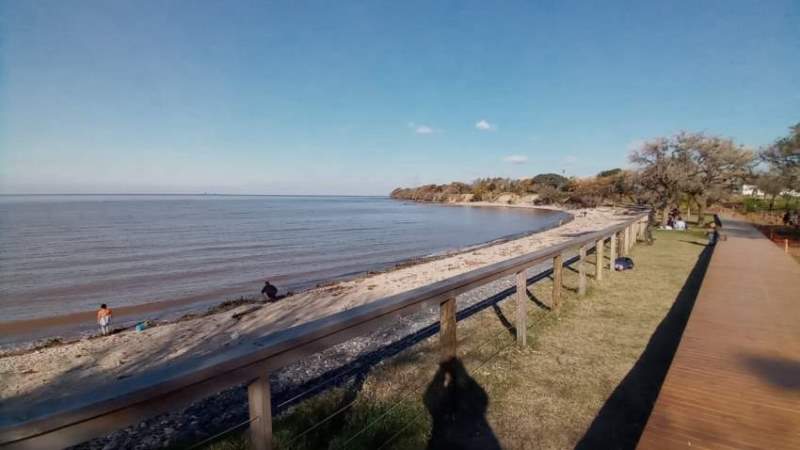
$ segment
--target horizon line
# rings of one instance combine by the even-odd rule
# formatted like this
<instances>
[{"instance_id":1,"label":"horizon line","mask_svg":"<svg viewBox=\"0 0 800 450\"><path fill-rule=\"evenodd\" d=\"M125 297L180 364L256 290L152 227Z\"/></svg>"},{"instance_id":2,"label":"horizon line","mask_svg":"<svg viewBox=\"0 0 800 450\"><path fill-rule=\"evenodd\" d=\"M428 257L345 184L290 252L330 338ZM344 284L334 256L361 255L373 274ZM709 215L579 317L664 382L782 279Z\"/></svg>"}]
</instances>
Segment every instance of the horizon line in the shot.
<instances>
[{"instance_id":1,"label":"horizon line","mask_svg":"<svg viewBox=\"0 0 800 450\"><path fill-rule=\"evenodd\" d=\"M348 194L236 194L214 193L0 193L0 197L27 196L202 196L233 197L363 197L378 198L389 197L389 195L370 195Z\"/></svg>"}]
</instances>

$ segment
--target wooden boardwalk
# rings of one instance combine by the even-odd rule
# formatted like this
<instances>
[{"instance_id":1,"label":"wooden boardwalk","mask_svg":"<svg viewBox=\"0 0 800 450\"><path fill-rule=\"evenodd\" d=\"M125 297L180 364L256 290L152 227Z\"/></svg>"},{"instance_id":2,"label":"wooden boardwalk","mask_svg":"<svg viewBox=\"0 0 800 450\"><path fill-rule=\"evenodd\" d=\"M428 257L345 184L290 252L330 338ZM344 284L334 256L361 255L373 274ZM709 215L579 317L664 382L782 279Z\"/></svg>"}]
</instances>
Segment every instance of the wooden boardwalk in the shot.
<instances>
[{"instance_id":1,"label":"wooden boardwalk","mask_svg":"<svg viewBox=\"0 0 800 450\"><path fill-rule=\"evenodd\" d=\"M747 223L723 218L722 233L728 237L717 245L691 315L649 420L638 445L639 449L711 448L716 449L800 449L800 265Z\"/></svg>"}]
</instances>

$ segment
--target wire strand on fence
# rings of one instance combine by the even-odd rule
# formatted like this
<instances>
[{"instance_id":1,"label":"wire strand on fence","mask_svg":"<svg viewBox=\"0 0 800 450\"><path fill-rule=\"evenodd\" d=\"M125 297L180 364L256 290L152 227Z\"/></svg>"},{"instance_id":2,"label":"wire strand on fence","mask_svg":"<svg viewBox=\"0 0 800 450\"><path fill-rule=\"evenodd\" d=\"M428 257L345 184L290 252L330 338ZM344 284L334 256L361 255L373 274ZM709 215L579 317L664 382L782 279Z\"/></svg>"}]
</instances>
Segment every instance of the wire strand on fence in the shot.
<instances>
[{"instance_id":1,"label":"wire strand on fence","mask_svg":"<svg viewBox=\"0 0 800 450\"><path fill-rule=\"evenodd\" d=\"M358 398L356 398L329 415L320 421L316 423L297 435L291 438L287 443L288 444L295 442L312 431L316 429L320 426L334 418L336 416L353 406L357 402Z\"/></svg>"},{"instance_id":2,"label":"wire strand on fence","mask_svg":"<svg viewBox=\"0 0 800 450\"><path fill-rule=\"evenodd\" d=\"M369 423L360 430L345 441L339 448L346 448L347 444L348 444L384 418L401 404L401 403L406 401L411 394L415 394L428 382L423 382L417 386L392 405L389 409ZM472 369L474 371L480 369L491 360L493 359L503 351L514 345L514 341L512 343L502 347L488 358ZM495 343L497 338L506 332L506 330L502 330L491 339L485 341L475 349L472 349L468 355L477 353L477 349L480 349L488 343ZM530 326L526 328L526 332L532 327Z\"/></svg>"},{"instance_id":3,"label":"wire strand on fence","mask_svg":"<svg viewBox=\"0 0 800 450\"><path fill-rule=\"evenodd\" d=\"M417 413L399 430L382 444L377 450L382 450L392 441L398 437L404 431L421 417L424 412L424 410ZM473 372L477 371L494 359L505 350L514 346L515 342L513 341L503 346L502 346L495 352L476 366L472 368ZM342 448L359 434L382 418L382 416L366 426L358 433L346 441L341 448ZM496 338L505 333L505 329L494 337L494 339L485 341L486 342L477 348L481 348L487 343L491 343L496 342ZM530 330L540 322L537 321L526 327L525 332ZM470 353L476 353L475 351Z\"/></svg>"},{"instance_id":4,"label":"wire strand on fence","mask_svg":"<svg viewBox=\"0 0 800 450\"><path fill-rule=\"evenodd\" d=\"M285 406L321 388L335 383L339 380L345 379L364 369L364 365L358 365L329 379L323 381L287 399L276 405L276 409L279 410ZM506 299L514 293L511 293L493 303L496 304ZM532 278L534 278L547 271L543 271L534 275ZM409 335L412 335L427 328L425 326L419 330ZM489 296L490 298L494 296Z\"/></svg>"},{"instance_id":5,"label":"wire strand on fence","mask_svg":"<svg viewBox=\"0 0 800 450\"><path fill-rule=\"evenodd\" d=\"M339 380L345 379L353 375L358 371L363 369L363 366L358 365L349 370L335 376L331 378L321 382L306 390L293 396L277 405L275 409L280 409L289 404L321 388L334 383Z\"/></svg>"},{"instance_id":6,"label":"wire strand on fence","mask_svg":"<svg viewBox=\"0 0 800 450\"><path fill-rule=\"evenodd\" d=\"M296 441L350 407L359 400L355 399L336 411L290 439L287 443L292 443ZM499 333L481 343L478 347L470 350L470 353L476 353L485 346L494 342L503 334L507 331L502 329ZM292 400L325 385L330 383L331 380L319 384L314 387L307 390L302 394L298 394L291 399L281 403L279 407L288 403ZM362 368L357 367L334 378L334 380L341 379L347 375L350 375ZM401 403L407 399L402 398L391 406L389 412ZM409 391L412 393L417 392L425 383L414 387ZM408 383L399 390L409 392L407 388L416 383ZM514 294L508 294L510 295L500 300L504 300Z\"/></svg>"},{"instance_id":7,"label":"wire strand on fence","mask_svg":"<svg viewBox=\"0 0 800 450\"><path fill-rule=\"evenodd\" d=\"M300 433L292 437L286 444L290 444L295 442L323 424L329 421L337 415L352 407L359 399L357 398L343 406L320 421L311 426ZM383 414L365 427L368 428L379 421L399 406L402 402L406 401L408 396L419 391L425 382L419 384L411 382L401 387L400 392L407 392L407 394L397 401ZM470 352L475 353L478 349L482 349L484 346L493 342L499 337L507 331L503 330L497 334L491 339L485 341Z\"/></svg>"},{"instance_id":8,"label":"wire strand on fence","mask_svg":"<svg viewBox=\"0 0 800 450\"><path fill-rule=\"evenodd\" d=\"M224 430L188 447L187 450L193 450L205 445L217 439L222 436L227 434L237 429L241 428L254 422L261 419L261 416L256 416L245 421L232 426Z\"/></svg>"},{"instance_id":9,"label":"wire strand on fence","mask_svg":"<svg viewBox=\"0 0 800 450\"><path fill-rule=\"evenodd\" d=\"M383 413L366 425L360 430L345 441L340 448L343 448L370 428L381 421L403 403L408 400L410 396L417 393L427 382L417 384L412 382L401 387L400 391L405 393ZM348 403L326 417L290 439L287 444L293 443L345 411L354 405L360 399L357 398ZM489 339L485 339L476 347L469 350L469 352L461 358L476 354L486 346L497 342L500 337L508 331L503 329ZM503 351L516 344L512 342L507 345L502 347L488 358L484 360L472 370L478 370L498 355ZM340 379L357 371L361 367L357 367L333 379ZM527 332L540 323L540 321L534 321L524 330ZM306 391L307 393L324 385L330 383L330 379ZM497 302L498 303L515 295L512 293ZM293 399L303 395L303 393L293 397ZM291 400L287 400L282 405L287 403ZM568 259L565 264L571 261Z\"/></svg>"},{"instance_id":10,"label":"wire strand on fence","mask_svg":"<svg viewBox=\"0 0 800 450\"><path fill-rule=\"evenodd\" d=\"M422 415L422 410L413 416L409 421L394 434L391 436L379 447L375 450L381 450L385 448L390 443L399 436L409 427L415 423Z\"/></svg>"},{"instance_id":11,"label":"wire strand on fence","mask_svg":"<svg viewBox=\"0 0 800 450\"><path fill-rule=\"evenodd\" d=\"M398 436L406 429L422 416L425 411L423 410L415 414L403 427L380 446L379 449L386 448L384 447ZM478 370L495 358L503 351L513 346L513 343L502 347L488 358L472 369L474 371ZM345 446L359 435L383 418L382 416L376 419L346 441L340 448L345 448ZM401 401L407 400L406 398Z\"/></svg>"}]
</instances>

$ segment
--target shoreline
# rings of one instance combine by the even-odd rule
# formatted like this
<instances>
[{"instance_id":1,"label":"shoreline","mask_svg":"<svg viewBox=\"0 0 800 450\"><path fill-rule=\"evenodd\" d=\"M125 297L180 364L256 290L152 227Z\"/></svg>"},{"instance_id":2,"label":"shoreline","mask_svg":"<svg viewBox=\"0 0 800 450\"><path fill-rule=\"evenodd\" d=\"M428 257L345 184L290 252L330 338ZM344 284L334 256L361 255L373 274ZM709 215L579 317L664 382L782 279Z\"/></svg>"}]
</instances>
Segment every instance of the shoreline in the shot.
<instances>
[{"instance_id":1,"label":"shoreline","mask_svg":"<svg viewBox=\"0 0 800 450\"><path fill-rule=\"evenodd\" d=\"M250 302L232 305L220 313L197 316L136 332L129 330L107 336L81 340L0 357L0 422L28 420L71 405L100 400L109 395L119 395L114 381L132 377L139 379L164 373L188 363L193 364L225 351L246 349L268 334L447 278L499 261L511 258L571 239L576 235L602 229L626 219L630 211L599 208L588 210L577 210L573 220L565 225L518 239L358 279L322 287L273 303ZM435 311L422 311L372 335L358 337L276 372L279 392L289 392L353 358L396 341L437 320ZM198 421L184 410L153 419L150 427L132 427L93 441L80 448L101 449L106 442L122 437L138 440L144 435L160 443L145 448L160 448L166 424L194 433L216 425L214 413ZM513 286L513 279L505 278L459 296L459 310ZM218 393L207 402L221 402L231 407L241 404L235 391Z\"/></svg>"},{"instance_id":2,"label":"shoreline","mask_svg":"<svg viewBox=\"0 0 800 450\"><path fill-rule=\"evenodd\" d=\"M27 351L32 351L45 345L66 345L88 338L94 338L97 332L94 319L95 311L80 311L51 316L0 322L0 335L9 336L23 334L22 338L0 343L0 357ZM567 209L549 206L544 207L528 204L510 204L490 202L414 202L439 206L502 208L520 208L544 210L566 214L566 218L557 223L533 230L498 237L488 241L437 253L412 257L366 269L354 274L347 274L319 281L297 291L285 292L286 298L345 282L368 278L377 274L386 273L500 244L557 228L572 221L574 217ZM258 296L231 292L227 294L217 293L198 294L187 298L164 300L134 305L113 306L115 321L113 328L121 332L129 330L142 321L148 321L156 326L178 322L194 316L203 316L228 302L247 300L254 302L262 302ZM145 314L154 314L151 318L141 316Z\"/></svg>"}]
</instances>

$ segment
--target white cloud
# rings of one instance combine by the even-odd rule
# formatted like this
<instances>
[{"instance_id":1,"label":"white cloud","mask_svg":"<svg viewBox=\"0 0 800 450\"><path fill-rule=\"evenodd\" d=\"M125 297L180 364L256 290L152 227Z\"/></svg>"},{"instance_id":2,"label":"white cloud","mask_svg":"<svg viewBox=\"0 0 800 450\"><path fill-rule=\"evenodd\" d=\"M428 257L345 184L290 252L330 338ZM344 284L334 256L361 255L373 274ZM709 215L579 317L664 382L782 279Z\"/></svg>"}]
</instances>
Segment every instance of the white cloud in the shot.
<instances>
[{"instance_id":1,"label":"white cloud","mask_svg":"<svg viewBox=\"0 0 800 450\"><path fill-rule=\"evenodd\" d=\"M481 120L475 123L475 128L482 131L496 131L497 127L496 124L492 124L487 121L484 119Z\"/></svg>"},{"instance_id":2,"label":"white cloud","mask_svg":"<svg viewBox=\"0 0 800 450\"><path fill-rule=\"evenodd\" d=\"M569 155L564 158L564 162L570 164L577 162L578 158L572 155Z\"/></svg>"},{"instance_id":3,"label":"white cloud","mask_svg":"<svg viewBox=\"0 0 800 450\"><path fill-rule=\"evenodd\" d=\"M413 122L409 122L408 126L417 134L423 134L421 135L431 134L439 131L430 126L422 124L416 124Z\"/></svg>"},{"instance_id":4,"label":"white cloud","mask_svg":"<svg viewBox=\"0 0 800 450\"><path fill-rule=\"evenodd\" d=\"M524 164L528 161L528 157L524 155L510 155L503 158L503 161L508 163L515 164Z\"/></svg>"}]
</instances>

